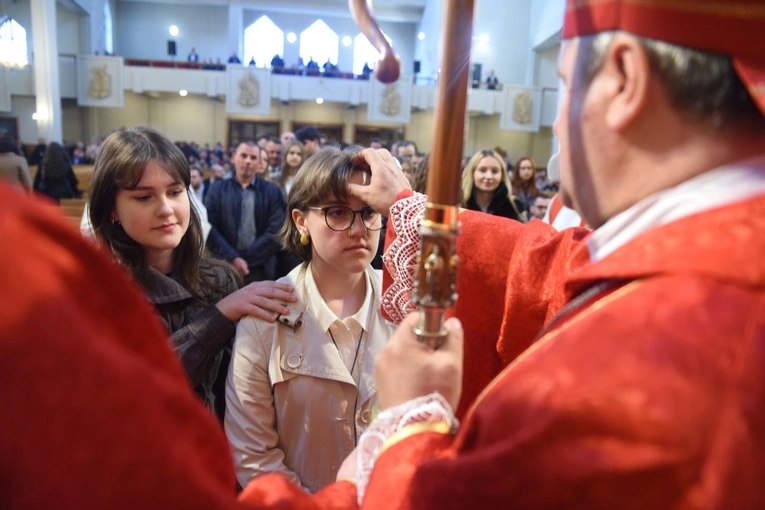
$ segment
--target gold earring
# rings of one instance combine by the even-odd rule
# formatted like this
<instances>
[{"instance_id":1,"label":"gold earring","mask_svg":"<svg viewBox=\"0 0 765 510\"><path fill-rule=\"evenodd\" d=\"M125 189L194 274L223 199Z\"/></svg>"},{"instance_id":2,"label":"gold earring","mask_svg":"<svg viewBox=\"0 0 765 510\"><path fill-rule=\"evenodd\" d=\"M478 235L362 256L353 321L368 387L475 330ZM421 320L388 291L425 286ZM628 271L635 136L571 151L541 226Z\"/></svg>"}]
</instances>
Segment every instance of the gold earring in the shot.
<instances>
[{"instance_id":1,"label":"gold earring","mask_svg":"<svg viewBox=\"0 0 765 510\"><path fill-rule=\"evenodd\" d=\"M306 246L309 244L310 240L309 236L307 232L305 232L301 234L300 239L300 244L304 246Z\"/></svg>"}]
</instances>

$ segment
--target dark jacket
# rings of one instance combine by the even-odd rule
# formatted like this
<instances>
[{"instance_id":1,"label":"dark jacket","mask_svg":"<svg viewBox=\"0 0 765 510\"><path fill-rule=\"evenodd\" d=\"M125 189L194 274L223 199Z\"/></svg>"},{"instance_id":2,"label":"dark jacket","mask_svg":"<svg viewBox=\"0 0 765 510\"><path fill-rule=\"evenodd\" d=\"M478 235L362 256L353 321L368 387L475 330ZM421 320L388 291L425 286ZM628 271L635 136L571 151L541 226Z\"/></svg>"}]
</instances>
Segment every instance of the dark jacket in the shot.
<instances>
[{"instance_id":1,"label":"dark jacket","mask_svg":"<svg viewBox=\"0 0 765 510\"><path fill-rule=\"evenodd\" d=\"M218 374L224 349L232 343L236 331L235 326L219 310L215 305L220 300L238 289L238 283L233 269L220 263L203 259L199 269L206 283L200 291L200 296L196 297L179 283L172 275L165 275L158 271L150 268L148 277L143 286L148 296L171 335L173 346L181 361L195 392L212 410L215 398L212 391L213 384Z\"/></svg>"},{"instance_id":2,"label":"dark jacket","mask_svg":"<svg viewBox=\"0 0 765 510\"><path fill-rule=\"evenodd\" d=\"M250 268L261 268L265 279L271 280L276 279L277 270L276 255L280 247L275 237L284 224L286 212L286 205L282 197L282 193L277 185L256 176L255 181L248 186L255 189L255 221L257 232L257 239L242 253L236 250L243 189L236 179L226 179L213 183L207 193L205 204L211 229L207 242L207 246L211 252L229 261L241 256L245 260Z\"/></svg>"},{"instance_id":3,"label":"dark jacket","mask_svg":"<svg viewBox=\"0 0 765 510\"><path fill-rule=\"evenodd\" d=\"M508 191L504 182L500 182L499 186L495 192L489 205L486 212L489 214L500 216L523 222L522 218L519 214L520 210L516 210L508 197ZM475 186L467 203L466 208L471 210L482 211L475 200Z\"/></svg>"}]
</instances>

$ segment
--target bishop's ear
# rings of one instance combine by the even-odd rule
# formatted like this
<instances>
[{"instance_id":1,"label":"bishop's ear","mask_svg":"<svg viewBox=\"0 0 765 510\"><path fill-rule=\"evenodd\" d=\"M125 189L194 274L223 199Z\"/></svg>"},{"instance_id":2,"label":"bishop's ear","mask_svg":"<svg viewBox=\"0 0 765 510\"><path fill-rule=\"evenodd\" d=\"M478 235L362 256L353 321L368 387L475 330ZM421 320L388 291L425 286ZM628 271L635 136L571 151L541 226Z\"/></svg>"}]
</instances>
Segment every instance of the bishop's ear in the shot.
<instances>
[{"instance_id":1,"label":"bishop's ear","mask_svg":"<svg viewBox=\"0 0 765 510\"><path fill-rule=\"evenodd\" d=\"M612 93L606 113L606 120L611 128L617 131L623 131L635 122L647 105L650 92L651 78L650 64L647 52L636 37L626 34L617 34L606 51L603 69L607 74L612 85Z\"/></svg>"}]
</instances>

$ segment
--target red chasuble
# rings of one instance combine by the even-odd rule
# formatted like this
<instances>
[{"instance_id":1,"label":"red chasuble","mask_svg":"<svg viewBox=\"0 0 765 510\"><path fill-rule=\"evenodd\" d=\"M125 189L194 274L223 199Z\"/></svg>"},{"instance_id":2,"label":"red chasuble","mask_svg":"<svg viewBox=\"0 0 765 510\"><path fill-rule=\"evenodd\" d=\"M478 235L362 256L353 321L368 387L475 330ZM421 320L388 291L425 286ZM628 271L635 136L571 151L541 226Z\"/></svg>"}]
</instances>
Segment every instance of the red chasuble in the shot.
<instances>
[{"instance_id":1,"label":"red chasuble","mask_svg":"<svg viewBox=\"0 0 765 510\"><path fill-rule=\"evenodd\" d=\"M462 308L456 313L466 324L466 381L478 380L485 371L480 365L494 341L479 337L482 293L495 290L496 280L505 281L505 303L495 355L511 364L487 387L470 408L455 439L431 432L412 436L388 448L379 458L366 493L364 508L445 509L490 508L765 508L765 207L765 196L691 216L643 234L600 262L585 265L570 230L556 235L535 223L525 226L477 213L463 212L460 255L466 262L459 277ZM557 312L561 312L529 349L531 332ZM573 299L575 303L560 310L563 303Z\"/></svg>"}]
</instances>

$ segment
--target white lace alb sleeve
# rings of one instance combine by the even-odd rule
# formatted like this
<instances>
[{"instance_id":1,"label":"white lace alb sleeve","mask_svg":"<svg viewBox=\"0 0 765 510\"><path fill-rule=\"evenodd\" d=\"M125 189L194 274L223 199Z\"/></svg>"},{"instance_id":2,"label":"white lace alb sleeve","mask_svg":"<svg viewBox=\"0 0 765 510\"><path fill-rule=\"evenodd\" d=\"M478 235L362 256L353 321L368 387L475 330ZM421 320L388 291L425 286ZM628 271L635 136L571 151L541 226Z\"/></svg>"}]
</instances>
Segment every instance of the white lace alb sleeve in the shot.
<instances>
[{"instance_id":1,"label":"white lace alb sleeve","mask_svg":"<svg viewBox=\"0 0 765 510\"><path fill-rule=\"evenodd\" d=\"M411 312L415 310L411 300L411 294L413 286L420 240L419 231L420 223L423 217L427 196L415 192L413 196L398 200L390 209L388 228L393 228L396 237L384 254L383 259L386 268L393 279L392 285L385 290L382 297L382 306L384 311L394 323L398 324Z\"/></svg>"},{"instance_id":2,"label":"white lace alb sleeve","mask_svg":"<svg viewBox=\"0 0 765 510\"><path fill-rule=\"evenodd\" d=\"M358 504L361 505L375 462L381 450L390 439L398 432L407 427L419 424L443 424L443 432L455 433L459 426L459 422L456 418L450 405L439 393L435 392L409 401L381 412L362 435L358 444L357 463L355 480L357 487Z\"/></svg>"}]
</instances>

